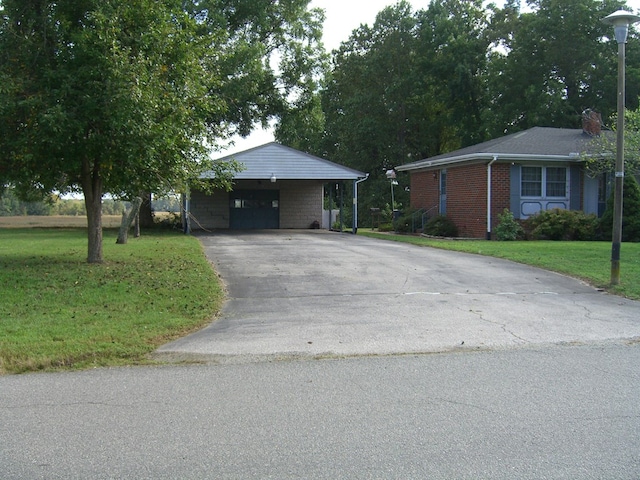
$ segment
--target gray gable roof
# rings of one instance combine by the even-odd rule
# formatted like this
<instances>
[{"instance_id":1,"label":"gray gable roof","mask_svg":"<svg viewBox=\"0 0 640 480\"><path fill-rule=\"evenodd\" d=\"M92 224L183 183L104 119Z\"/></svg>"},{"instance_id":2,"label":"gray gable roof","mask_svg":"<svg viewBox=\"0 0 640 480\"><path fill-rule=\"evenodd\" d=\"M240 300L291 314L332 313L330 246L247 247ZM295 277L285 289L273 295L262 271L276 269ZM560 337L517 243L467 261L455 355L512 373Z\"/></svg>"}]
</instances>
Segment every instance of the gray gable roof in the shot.
<instances>
[{"instance_id":1,"label":"gray gable roof","mask_svg":"<svg viewBox=\"0 0 640 480\"><path fill-rule=\"evenodd\" d=\"M324 181L343 180L355 180L366 177L364 173L349 168L309 154L287 147L276 142L273 142L218 159L218 161L235 160L243 164L245 169L235 175L234 180L267 180L274 176L279 180L320 180ZM203 178L210 178L212 173L203 175Z\"/></svg>"},{"instance_id":2,"label":"gray gable roof","mask_svg":"<svg viewBox=\"0 0 640 480\"><path fill-rule=\"evenodd\" d=\"M454 151L396 167L397 171L406 171L439 166L455 163L483 160L491 160L496 157L500 160L539 161L570 161L575 162L581 160L580 153L587 151L591 137L584 133L582 129L571 129L544 127L535 127L519 132Z\"/></svg>"}]
</instances>

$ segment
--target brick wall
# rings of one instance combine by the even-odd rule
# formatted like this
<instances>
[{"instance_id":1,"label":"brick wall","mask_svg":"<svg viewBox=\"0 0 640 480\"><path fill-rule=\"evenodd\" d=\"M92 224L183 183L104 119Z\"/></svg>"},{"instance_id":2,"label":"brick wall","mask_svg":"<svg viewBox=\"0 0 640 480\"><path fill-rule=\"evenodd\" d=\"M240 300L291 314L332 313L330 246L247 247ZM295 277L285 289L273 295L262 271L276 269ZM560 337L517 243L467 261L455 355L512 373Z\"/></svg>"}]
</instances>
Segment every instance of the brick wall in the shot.
<instances>
[{"instance_id":1,"label":"brick wall","mask_svg":"<svg viewBox=\"0 0 640 480\"><path fill-rule=\"evenodd\" d=\"M487 163L447 168L447 190L446 215L457 225L460 237L485 238L487 229ZM411 206L415 208L422 208L429 211L429 218L439 213L439 192L440 170L430 170L411 173ZM492 167L492 232L498 222L497 215L510 206L510 164L495 163Z\"/></svg>"},{"instance_id":2,"label":"brick wall","mask_svg":"<svg viewBox=\"0 0 640 480\"><path fill-rule=\"evenodd\" d=\"M426 171L412 172L410 175L410 203L412 208L419 209L423 209L428 212L429 218L438 214L439 196L439 171L435 170Z\"/></svg>"},{"instance_id":3,"label":"brick wall","mask_svg":"<svg viewBox=\"0 0 640 480\"><path fill-rule=\"evenodd\" d=\"M485 164L447 168L447 204L446 215L457 225L460 237L482 237L486 235L487 174Z\"/></svg>"},{"instance_id":4,"label":"brick wall","mask_svg":"<svg viewBox=\"0 0 640 480\"><path fill-rule=\"evenodd\" d=\"M498 224L498 215L503 213L505 209L510 209L510 196L511 192L510 177L510 173L511 165L508 163L497 163L492 166L492 207L491 211L492 217L492 233ZM493 233L491 238L494 238Z\"/></svg>"}]
</instances>

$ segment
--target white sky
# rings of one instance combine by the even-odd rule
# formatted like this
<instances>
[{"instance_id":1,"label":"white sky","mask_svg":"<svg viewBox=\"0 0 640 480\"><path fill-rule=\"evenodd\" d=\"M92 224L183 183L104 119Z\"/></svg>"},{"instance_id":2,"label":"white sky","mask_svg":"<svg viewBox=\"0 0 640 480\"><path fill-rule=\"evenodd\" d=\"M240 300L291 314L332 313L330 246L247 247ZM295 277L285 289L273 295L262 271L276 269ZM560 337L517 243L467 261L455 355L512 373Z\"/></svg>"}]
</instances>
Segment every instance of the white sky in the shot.
<instances>
[{"instance_id":1,"label":"white sky","mask_svg":"<svg viewBox=\"0 0 640 480\"><path fill-rule=\"evenodd\" d=\"M372 25L377 14L387 6L396 4L397 0L312 0L309 8L321 8L325 10L325 20L323 34L323 42L327 51L338 48L341 42L347 40L352 32L362 24ZM227 150L225 154L234 153L267 143L274 140L273 132L263 130L257 127L251 135L245 139L239 137L235 139L235 145ZM415 10L427 8L430 0L408 0ZM627 0L627 4L634 13L640 13L640 0ZM502 0L491 0L497 4L501 4ZM521 0L523 8L526 4L526 0Z\"/></svg>"}]
</instances>

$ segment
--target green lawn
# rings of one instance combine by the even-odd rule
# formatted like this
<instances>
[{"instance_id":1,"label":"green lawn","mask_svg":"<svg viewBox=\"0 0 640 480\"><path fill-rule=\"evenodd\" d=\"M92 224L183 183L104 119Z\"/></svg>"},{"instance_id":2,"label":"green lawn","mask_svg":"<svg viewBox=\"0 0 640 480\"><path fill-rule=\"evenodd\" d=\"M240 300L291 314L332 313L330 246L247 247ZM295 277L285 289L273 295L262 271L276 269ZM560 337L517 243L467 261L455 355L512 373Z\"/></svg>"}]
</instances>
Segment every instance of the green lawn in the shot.
<instances>
[{"instance_id":1,"label":"green lawn","mask_svg":"<svg viewBox=\"0 0 640 480\"><path fill-rule=\"evenodd\" d=\"M391 234L372 232L366 229L360 229L357 234L388 240L410 243L418 245L498 257L547 269L582 279L599 288L603 288L612 293L640 300L640 243L623 243L621 247L621 284L614 287L609 286L611 263L611 243L603 242L520 241L508 242L477 240L458 240L434 239L417 236Z\"/></svg>"},{"instance_id":2,"label":"green lawn","mask_svg":"<svg viewBox=\"0 0 640 480\"><path fill-rule=\"evenodd\" d=\"M208 323L220 308L223 297L222 285L203 255L200 243L194 238L175 233L162 232L146 233L139 239L130 238L127 245L115 245L116 232L107 230L104 239L104 265L86 264L86 229L0 229L0 373L143 363L148 361L145 356L159 345L199 328Z\"/></svg>"}]
</instances>

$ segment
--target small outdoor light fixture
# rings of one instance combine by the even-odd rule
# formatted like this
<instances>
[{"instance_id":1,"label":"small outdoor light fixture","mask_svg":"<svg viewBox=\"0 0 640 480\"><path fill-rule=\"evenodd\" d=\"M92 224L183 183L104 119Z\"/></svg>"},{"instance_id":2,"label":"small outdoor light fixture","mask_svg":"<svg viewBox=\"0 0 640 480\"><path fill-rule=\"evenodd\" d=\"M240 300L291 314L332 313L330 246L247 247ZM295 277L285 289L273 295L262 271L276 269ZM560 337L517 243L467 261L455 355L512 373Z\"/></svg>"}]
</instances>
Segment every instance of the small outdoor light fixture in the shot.
<instances>
[{"instance_id":1,"label":"small outdoor light fixture","mask_svg":"<svg viewBox=\"0 0 640 480\"><path fill-rule=\"evenodd\" d=\"M619 10L602 19L604 23L613 25L615 38L618 44L618 75L617 98L617 133L615 173L614 208L611 262L611 284L616 285L620 283L620 250L622 234L623 200L624 170L624 123L625 101L625 45L627 40L629 25L640 21L640 17L624 10Z\"/></svg>"},{"instance_id":2,"label":"small outdoor light fixture","mask_svg":"<svg viewBox=\"0 0 640 480\"><path fill-rule=\"evenodd\" d=\"M277 179L274 173L273 172L270 178L270 182L272 183L276 183Z\"/></svg>"}]
</instances>

